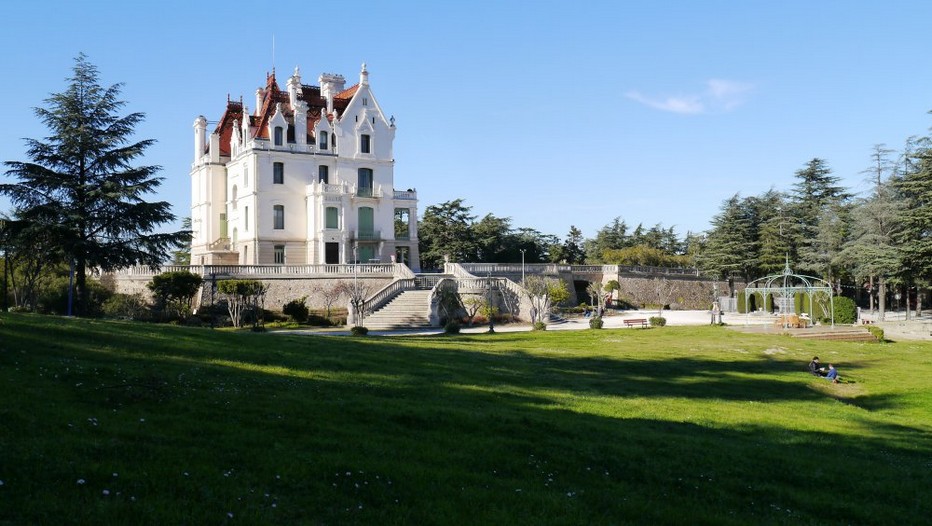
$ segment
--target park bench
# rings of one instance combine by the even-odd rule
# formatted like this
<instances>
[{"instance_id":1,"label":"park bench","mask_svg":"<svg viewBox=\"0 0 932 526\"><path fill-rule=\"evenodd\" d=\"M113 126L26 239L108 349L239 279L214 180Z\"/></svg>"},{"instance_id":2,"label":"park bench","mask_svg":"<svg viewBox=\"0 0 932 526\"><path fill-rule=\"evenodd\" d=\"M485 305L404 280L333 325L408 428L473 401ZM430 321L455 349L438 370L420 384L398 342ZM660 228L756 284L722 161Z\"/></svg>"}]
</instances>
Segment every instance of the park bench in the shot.
<instances>
[{"instance_id":1,"label":"park bench","mask_svg":"<svg viewBox=\"0 0 932 526\"><path fill-rule=\"evenodd\" d=\"M623 321L625 326L628 327L639 325L643 327L648 327L648 319L624 319Z\"/></svg>"}]
</instances>

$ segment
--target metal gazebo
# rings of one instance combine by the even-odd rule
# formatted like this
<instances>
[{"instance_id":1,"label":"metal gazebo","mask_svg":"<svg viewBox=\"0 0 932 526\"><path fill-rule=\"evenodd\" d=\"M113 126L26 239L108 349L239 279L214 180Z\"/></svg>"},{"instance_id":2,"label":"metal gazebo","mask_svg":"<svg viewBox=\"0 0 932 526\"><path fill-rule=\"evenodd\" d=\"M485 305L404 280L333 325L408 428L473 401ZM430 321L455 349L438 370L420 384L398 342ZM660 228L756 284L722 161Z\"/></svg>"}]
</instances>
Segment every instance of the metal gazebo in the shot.
<instances>
[{"instance_id":1,"label":"metal gazebo","mask_svg":"<svg viewBox=\"0 0 932 526\"><path fill-rule=\"evenodd\" d=\"M815 277L795 274L790 270L788 259L786 265L781 274L773 274L753 281L744 289L746 317L746 324L749 324L750 304L750 297L755 294L760 294L766 306L768 296L774 298L774 304L778 304L782 315L787 315L794 305L794 298L796 293L804 293L809 302L809 312L814 312L813 296L819 293L824 293L828 295L830 305L829 310L832 326L834 328L834 312L833 289L827 281ZM783 327L786 328L786 320Z\"/></svg>"}]
</instances>

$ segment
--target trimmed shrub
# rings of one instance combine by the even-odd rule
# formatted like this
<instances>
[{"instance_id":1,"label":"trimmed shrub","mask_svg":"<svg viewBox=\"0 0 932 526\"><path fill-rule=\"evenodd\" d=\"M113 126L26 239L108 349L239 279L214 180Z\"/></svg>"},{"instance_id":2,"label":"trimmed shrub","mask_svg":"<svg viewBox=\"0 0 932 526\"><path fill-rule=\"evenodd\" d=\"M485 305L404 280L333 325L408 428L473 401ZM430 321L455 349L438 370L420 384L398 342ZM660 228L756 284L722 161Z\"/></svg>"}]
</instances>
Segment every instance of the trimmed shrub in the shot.
<instances>
[{"instance_id":1,"label":"trimmed shrub","mask_svg":"<svg viewBox=\"0 0 932 526\"><path fill-rule=\"evenodd\" d=\"M590 319L589 324L590 329L602 329L604 324L603 319L597 316Z\"/></svg>"},{"instance_id":2,"label":"trimmed shrub","mask_svg":"<svg viewBox=\"0 0 932 526\"><path fill-rule=\"evenodd\" d=\"M880 327L873 325L867 325L867 330L880 342L885 342L884 334L884 330Z\"/></svg>"},{"instance_id":3,"label":"trimmed shrub","mask_svg":"<svg viewBox=\"0 0 932 526\"><path fill-rule=\"evenodd\" d=\"M836 324L853 324L856 320L857 312L854 300L850 298L841 296L837 296L833 298L834 316L834 320Z\"/></svg>"},{"instance_id":4,"label":"trimmed shrub","mask_svg":"<svg viewBox=\"0 0 932 526\"><path fill-rule=\"evenodd\" d=\"M545 322L541 321L539 321L534 323L532 330L537 331L545 331L547 327Z\"/></svg>"},{"instance_id":5,"label":"trimmed shrub","mask_svg":"<svg viewBox=\"0 0 932 526\"><path fill-rule=\"evenodd\" d=\"M459 334L461 329L460 324L453 320L451 320L445 324L444 329L445 334Z\"/></svg>"},{"instance_id":6,"label":"trimmed shrub","mask_svg":"<svg viewBox=\"0 0 932 526\"><path fill-rule=\"evenodd\" d=\"M282 310L283 314L290 316L295 322L304 323L308 320L309 310L306 304L307 295L284 304Z\"/></svg>"},{"instance_id":7,"label":"trimmed shrub","mask_svg":"<svg viewBox=\"0 0 932 526\"><path fill-rule=\"evenodd\" d=\"M651 327L662 327L666 325L666 318L659 316L651 316L648 321Z\"/></svg>"},{"instance_id":8,"label":"trimmed shrub","mask_svg":"<svg viewBox=\"0 0 932 526\"><path fill-rule=\"evenodd\" d=\"M364 336L368 334L369 330L367 327L361 326L354 326L349 330L353 336Z\"/></svg>"}]
</instances>

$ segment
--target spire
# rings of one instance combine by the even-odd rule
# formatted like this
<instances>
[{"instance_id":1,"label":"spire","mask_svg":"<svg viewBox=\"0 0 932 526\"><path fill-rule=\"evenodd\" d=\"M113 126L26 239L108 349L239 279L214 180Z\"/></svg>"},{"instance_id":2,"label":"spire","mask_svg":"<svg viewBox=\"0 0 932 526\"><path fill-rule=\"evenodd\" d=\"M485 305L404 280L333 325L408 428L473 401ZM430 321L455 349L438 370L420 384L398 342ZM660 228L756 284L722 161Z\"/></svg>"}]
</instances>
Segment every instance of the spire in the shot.
<instances>
[{"instance_id":1,"label":"spire","mask_svg":"<svg viewBox=\"0 0 932 526\"><path fill-rule=\"evenodd\" d=\"M362 86L367 86L368 84L368 74L367 70L366 63L362 63L361 67L360 76L360 80L359 84Z\"/></svg>"}]
</instances>

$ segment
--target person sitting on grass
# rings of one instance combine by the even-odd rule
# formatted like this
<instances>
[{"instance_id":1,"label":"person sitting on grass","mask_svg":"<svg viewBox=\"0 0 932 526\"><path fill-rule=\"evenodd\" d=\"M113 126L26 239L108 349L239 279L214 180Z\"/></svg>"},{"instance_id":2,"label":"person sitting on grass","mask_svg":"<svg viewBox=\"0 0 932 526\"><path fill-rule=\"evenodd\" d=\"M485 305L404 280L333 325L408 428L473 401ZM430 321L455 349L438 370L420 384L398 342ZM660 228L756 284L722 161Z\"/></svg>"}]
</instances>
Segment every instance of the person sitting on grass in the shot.
<instances>
[{"instance_id":1,"label":"person sitting on grass","mask_svg":"<svg viewBox=\"0 0 932 526\"><path fill-rule=\"evenodd\" d=\"M833 364L829 364L827 373L825 377L826 380L832 380L833 383L839 383L837 371Z\"/></svg>"},{"instance_id":2,"label":"person sitting on grass","mask_svg":"<svg viewBox=\"0 0 932 526\"><path fill-rule=\"evenodd\" d=\"M816 355L809 364L808 367L810 374L821 377L825 375L825 368L821 366L820 362L818 357Z\"/></svg>"}]
</instances>

